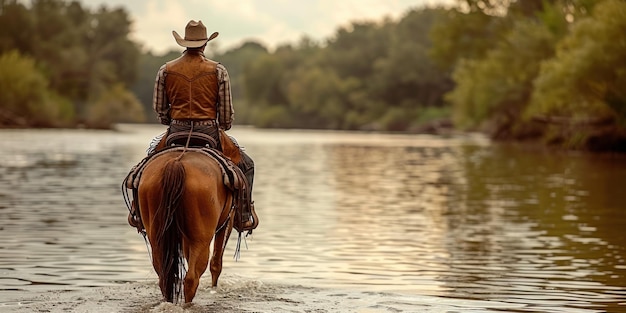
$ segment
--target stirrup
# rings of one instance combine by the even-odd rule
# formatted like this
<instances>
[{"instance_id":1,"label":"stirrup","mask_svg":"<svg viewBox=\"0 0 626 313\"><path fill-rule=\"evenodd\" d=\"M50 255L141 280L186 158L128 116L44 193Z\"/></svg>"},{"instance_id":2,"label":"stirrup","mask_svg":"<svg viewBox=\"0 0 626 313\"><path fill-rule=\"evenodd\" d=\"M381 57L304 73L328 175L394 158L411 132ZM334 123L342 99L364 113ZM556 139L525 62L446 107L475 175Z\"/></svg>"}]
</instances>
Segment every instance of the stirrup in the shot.
<instances>
[{"instance_id":1,"label":"stirrup","mask_svg":"<svg viewBox=\"0 0 626 313\"><path fill-rule=\"evenodd\" d=\"M240 228L239 227L235 227L236 230L241 233L243 232L247 232L247 235L252 234L252 232L258 225L259 224L258 217L254 209L254 202L253 200L250 204L250 212L247 212L248 217L247 221L241 223Z\"/></svg>"},{"instance_id":2,"label":"stirrup","mask_svg":"<svg viewBox=\"0 0 626 313\"><path fill-rule=\"evenodd\" d=\"M255 211L254 206L254 202L253 200L250 204L250 210L249 214L248 221L244 222L242 226L242 231L248 231L248 234L252 234L252 231L257 228L257 227L259 223L258 217Z\"/></svg>"},{"instance_id":3,"label":"stirrup","mask_svg":"<svg viewBox=\"0 0 626 313\"><path fill-rule=\"evenodd\" d=\"M251 201L250 206L250 212L252 220L252 224L250 232L251 234L252 230L257 228L259 223L259 219L257 215L255 210L254 201Z\"/></svg>"}]
</instances>

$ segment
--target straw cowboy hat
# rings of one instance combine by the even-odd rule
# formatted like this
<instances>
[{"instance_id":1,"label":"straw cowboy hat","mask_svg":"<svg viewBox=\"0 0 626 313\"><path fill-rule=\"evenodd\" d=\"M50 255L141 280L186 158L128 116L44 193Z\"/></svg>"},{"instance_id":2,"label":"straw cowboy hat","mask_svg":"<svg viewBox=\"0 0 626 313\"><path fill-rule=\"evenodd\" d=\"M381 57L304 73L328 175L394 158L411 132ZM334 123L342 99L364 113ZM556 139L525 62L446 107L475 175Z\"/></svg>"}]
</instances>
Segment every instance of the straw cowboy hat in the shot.
<instances>
[{"instance_id":1,"label":"straw cowboy hat","mask_svg":"<svg viewBox=\"0 0 626 313\"><path fill-rule=\"evenodd\" d=\"M173 31L173 35L176 41L180 46L190 48L196 48L200 47L204 45L209 41L217 37L219 33L215 32L208 38L206 28L200 20L197 22L191 19L187 24L185 28L185 37L183 38L175 31Z\"/></svg>"}]
</instances>

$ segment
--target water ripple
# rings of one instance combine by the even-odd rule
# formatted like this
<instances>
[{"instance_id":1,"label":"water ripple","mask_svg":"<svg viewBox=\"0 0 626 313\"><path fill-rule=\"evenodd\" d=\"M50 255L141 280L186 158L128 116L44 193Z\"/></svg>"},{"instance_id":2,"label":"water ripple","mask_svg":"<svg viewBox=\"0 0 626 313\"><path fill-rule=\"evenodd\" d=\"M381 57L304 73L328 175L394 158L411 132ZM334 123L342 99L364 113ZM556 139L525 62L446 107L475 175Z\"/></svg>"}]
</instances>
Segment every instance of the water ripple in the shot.
<instances>
[{"instance_id":1,"label":"water ripple","mask_svg":"<svg viewBox=\"0 0 626 313\"><path fill-rule=\"evenodd\" d=\"M310 132L287 132L235 129L233 133L245 146L256 162L255 196L261 222L238 263L227 256L235 253L230 244L223 271L284 284L346 288L363 292L397 292L408 295L472 301L468 306L527 312L593 312L626 310L626 236L621 230L626 223L626 213L621 208L621 186L626 185L626 166L623 158L528 151L520 147L490 144L480 137L466 136L450 137ZM138 127L129 132L56 131L2 131L0 137L0 291L66 290L154 279L145 243L126 223L126 210L119 191L121 180L133 163L141 159L150 137L161 132L158 128ZM0 306L20 301L14 298L0 300Z\"/></svg>"}]
</instances>

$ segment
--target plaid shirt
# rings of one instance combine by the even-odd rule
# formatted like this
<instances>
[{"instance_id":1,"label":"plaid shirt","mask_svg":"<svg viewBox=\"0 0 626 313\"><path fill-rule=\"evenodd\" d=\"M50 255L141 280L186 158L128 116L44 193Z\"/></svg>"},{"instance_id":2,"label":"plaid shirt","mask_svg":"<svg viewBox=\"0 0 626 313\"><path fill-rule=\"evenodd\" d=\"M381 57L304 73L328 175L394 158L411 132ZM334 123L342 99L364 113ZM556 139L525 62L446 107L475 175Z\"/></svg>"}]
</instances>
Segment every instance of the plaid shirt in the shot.
<instances>
[{"instance_id":1,"label":"plaid shirt","mask_svg":"<svg viewBox=\"0 0 626 313\"><path fill-rule=\"evenodd\" d=\"M218 63L217 68L217 77L219 84L219 92L218 119L219 127L227 130L231 128L234 117L234 111L232 103L230 80L227 70L223 65ZM166 65L165 64L159 68L156 78L153 96L153 107L158 116L160 122L165 125L169 125L171 121L170 114L169 116L170 104L166 93L165 82L167 74L165 70Z\"/></svg>"}]
</instances>

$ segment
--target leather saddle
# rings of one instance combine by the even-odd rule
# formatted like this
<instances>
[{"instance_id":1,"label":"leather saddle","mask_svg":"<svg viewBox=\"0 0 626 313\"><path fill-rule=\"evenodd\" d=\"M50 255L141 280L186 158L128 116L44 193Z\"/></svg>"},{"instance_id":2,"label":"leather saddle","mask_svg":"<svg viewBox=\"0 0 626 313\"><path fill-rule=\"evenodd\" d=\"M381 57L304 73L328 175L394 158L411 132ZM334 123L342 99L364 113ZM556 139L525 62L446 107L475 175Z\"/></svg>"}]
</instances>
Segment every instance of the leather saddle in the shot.
<instances>
[{"instance_id":1,"label":"leather saddle","mask_svg":"<svg viewBox=\"0 0 626 313\"><path fill-rule=\"evenodd\" d=\"M250 188L245 175L237 165L242 161L241 151L238 145L220 128L219 133L221 151L214 148L210 148L211 142L205 142L201 140L193 142L195 147L186 148L179 145L167 146L166 141L169 136L165 136L157 146L155 153L146 157L131 170L123 182L126 188L132 190L133 195L133 199L137 199L137 190L143 170L151 159L167 151L174 150L182 151L185 149L203 153L205 155L217 161L221 168L225 186L233 193L235 212L235 228L240 230L243 222L242 216L244 211L249 211L252 209L247 207L252 205L248 190ZM133 200L130 204L131 217L129 215L129 224L136 227L141 233L143 227L139 213L138 203ZM197 139L204 137L194 137Z\"/></svg>"}]
</instances>

